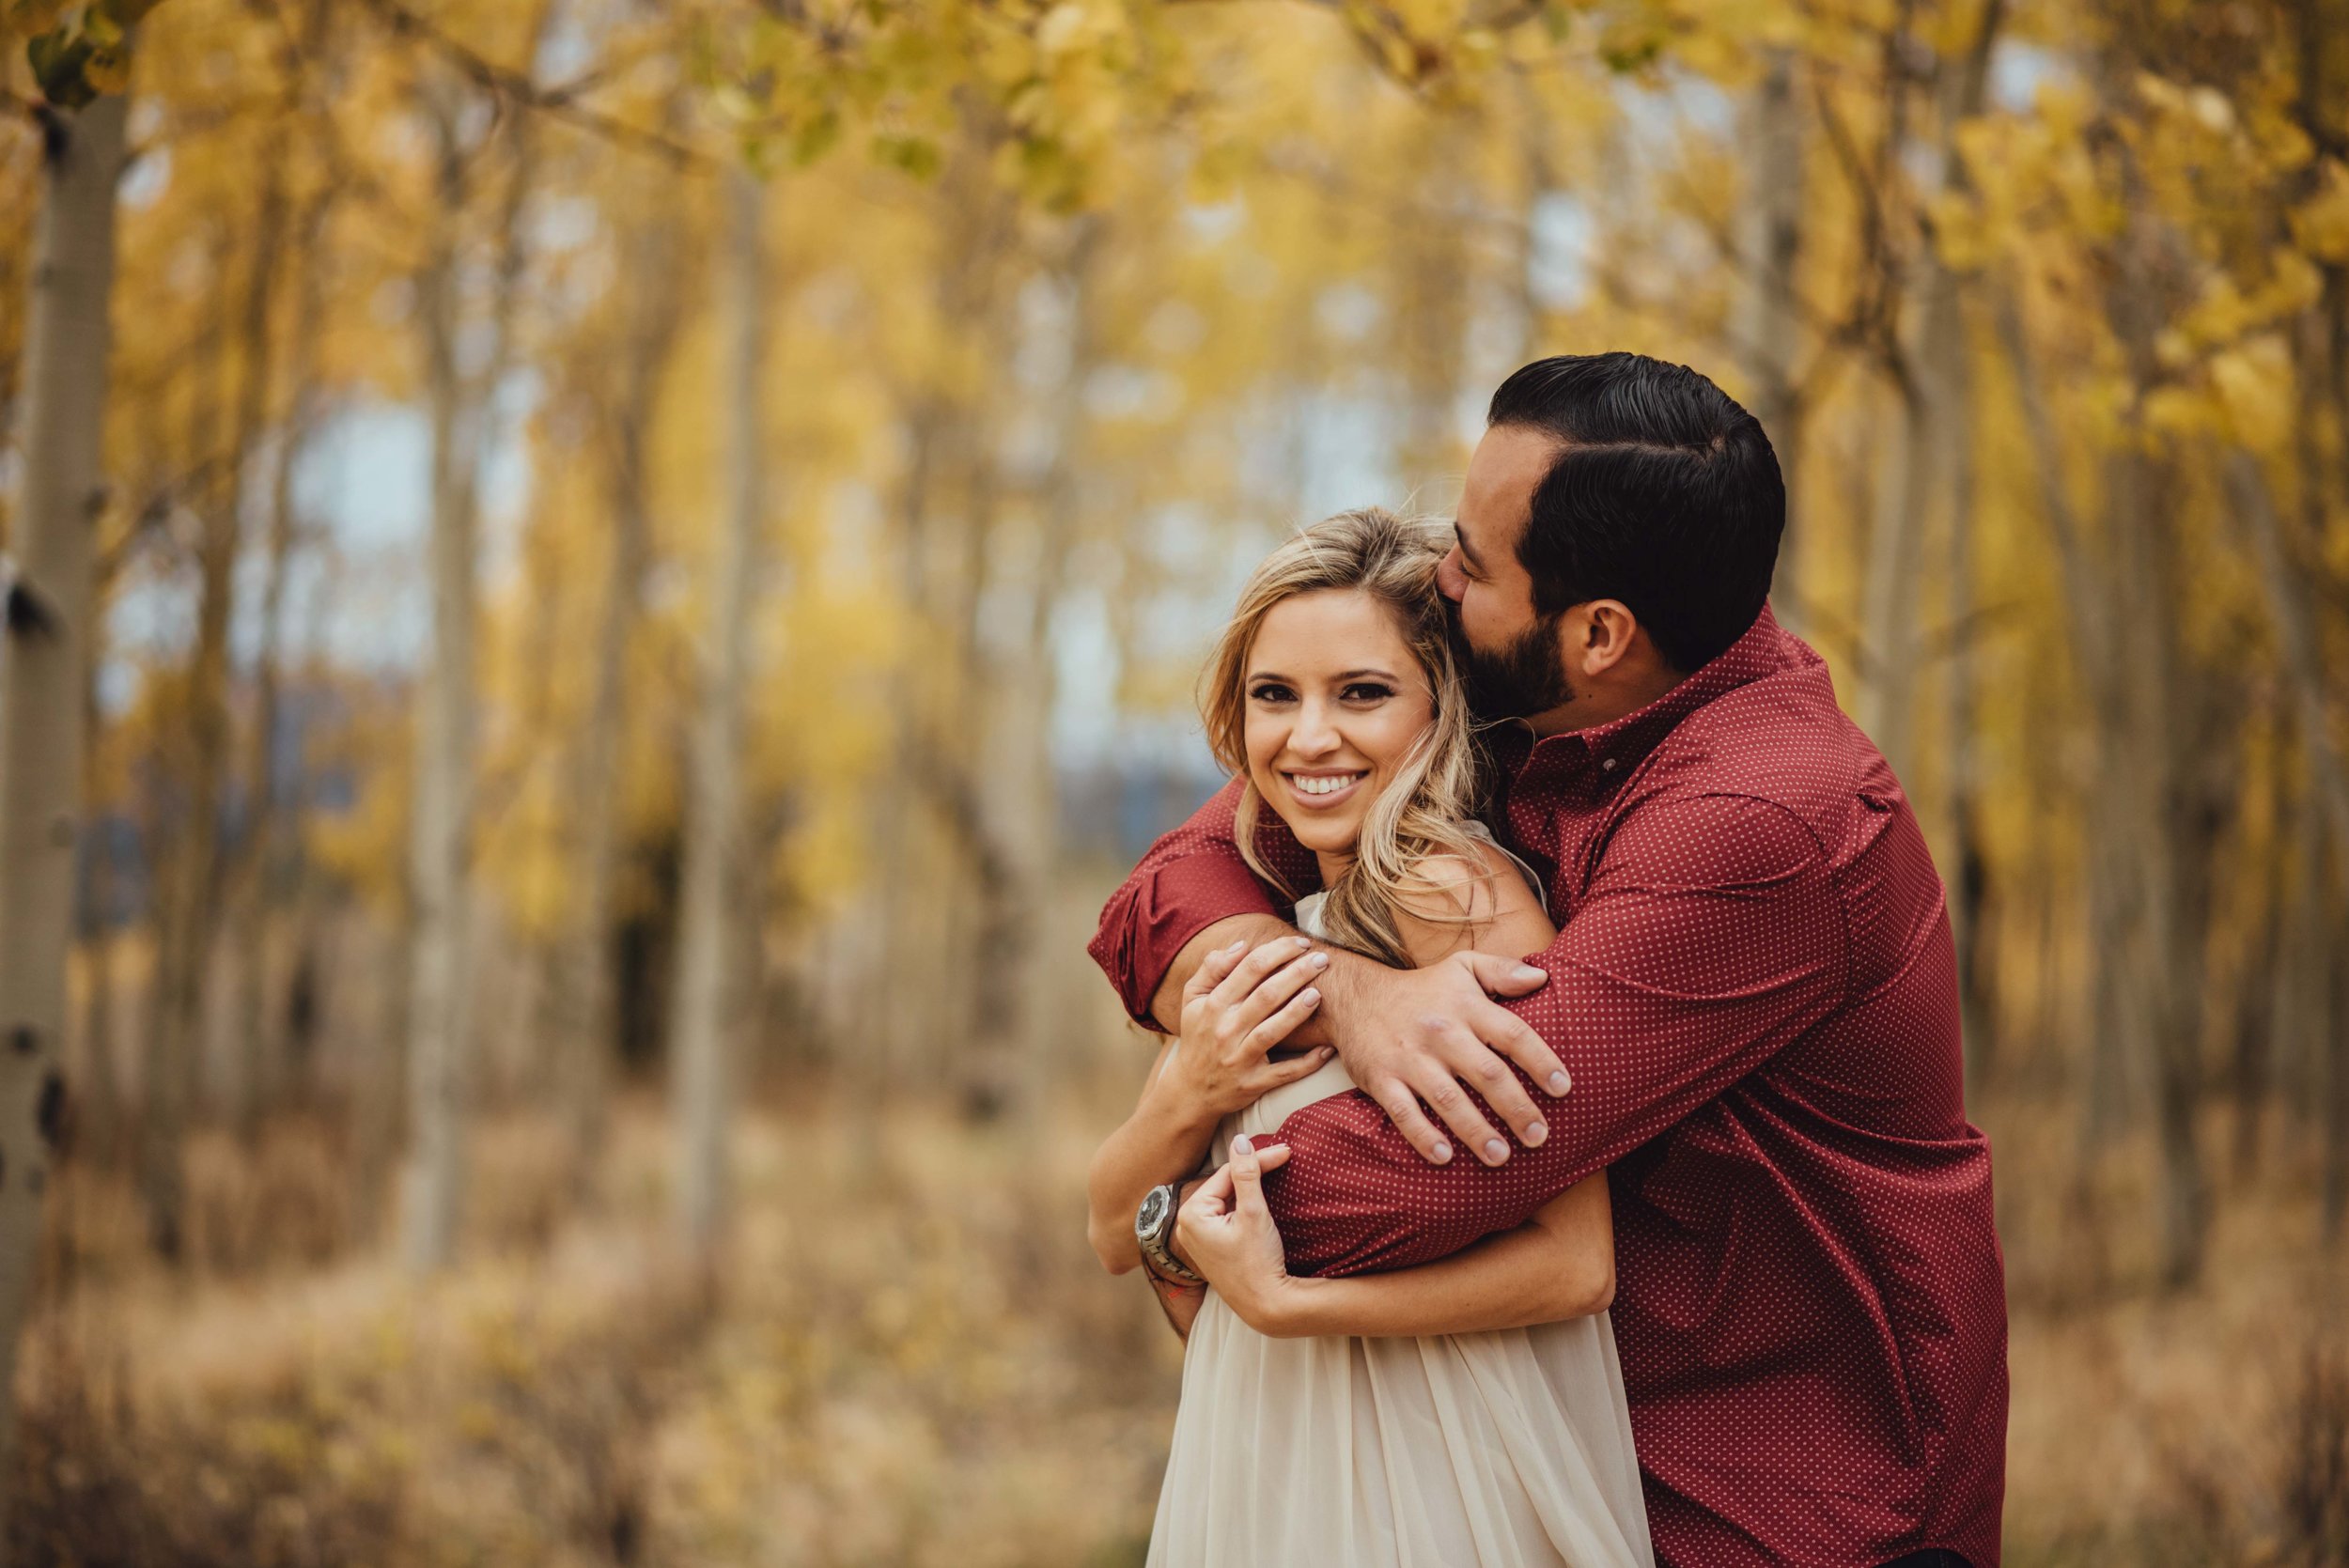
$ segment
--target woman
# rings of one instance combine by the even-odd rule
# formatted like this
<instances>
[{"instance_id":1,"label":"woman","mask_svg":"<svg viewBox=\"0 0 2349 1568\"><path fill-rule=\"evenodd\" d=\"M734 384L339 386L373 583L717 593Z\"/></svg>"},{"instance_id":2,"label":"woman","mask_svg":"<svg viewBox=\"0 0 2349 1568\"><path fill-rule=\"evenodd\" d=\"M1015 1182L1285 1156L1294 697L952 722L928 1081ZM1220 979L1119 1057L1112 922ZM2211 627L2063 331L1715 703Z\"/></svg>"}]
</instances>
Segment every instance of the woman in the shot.
<instances>
[{"instance_id":1,"label":"woman","mask_svg":"<svg viewBox=\"0 0 2349 1568\"><path fill-rule=\"evenodd\" d=\"M1104 1143L1091 1172L1092 1239L1112 1273L1142 1264L1132 1217L1152 1188L1193 1175L1226 1148L1236 1156L1184 1208L1179 1237L1210 1285L1189 1326L1182 1400L1149 1554L1151 1568L1248 1564L1647 1566L1653 1562L1611 1328L1612 1241L1603 1174L1558 1197L1525 1225L1421 1268L1338 1280L1288 1280L1268 1219L1234 1202L1287 1154L1267 1139L1296 1108L1354 1087L1331 1050L1274 1054L1316 1005L1321 955L1285 939L1243 955L1238 945L1209 957L1186 990L1180 1032L1160 1050L1133 1115ZM1244 780L1237 840L1262 876L1252 840L1267 803L1318 859L1324 891L1297 901L1301 930L1393 964L1429 965L1466 945L1514 956L1546 947L1554 934L1537 889L1474 817L1478 757L1434 576L1447 536L1372 509L1332 517L1283 545L1252 575L1203 681L1203 712L1217 758Z\"/></svg>"}]
</instances>

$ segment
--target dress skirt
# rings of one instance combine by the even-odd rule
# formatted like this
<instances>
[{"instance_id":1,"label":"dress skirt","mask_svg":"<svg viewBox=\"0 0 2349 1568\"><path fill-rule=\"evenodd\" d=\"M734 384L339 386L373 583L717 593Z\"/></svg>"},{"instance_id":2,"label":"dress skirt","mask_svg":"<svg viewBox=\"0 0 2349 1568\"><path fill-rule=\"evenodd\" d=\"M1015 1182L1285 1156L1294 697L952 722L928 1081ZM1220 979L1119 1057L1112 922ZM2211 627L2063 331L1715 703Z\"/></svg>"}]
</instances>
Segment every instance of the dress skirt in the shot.
<instances>
[{"instance_id":1,"label":"dress skirt","mask_svg":"<svg viewBox=\"0 0 2349 1568\"><path fill-rule=\"evenodd\" d=\"M1573 1568L1654 1568L1616 1346L1606 1314L1506 1331L1412 1338L1268 1338L1249 1327L1210 1289L1187 1343L1181 1403L1147 1558L1150 1568L1445 1568L1569 1565ZM1340 1061L1225 1119L1215 1142L1217 1159L1237 1133L1269 1134L1296 1108L1353 1086Z\"/></svg>"}]
</instances>

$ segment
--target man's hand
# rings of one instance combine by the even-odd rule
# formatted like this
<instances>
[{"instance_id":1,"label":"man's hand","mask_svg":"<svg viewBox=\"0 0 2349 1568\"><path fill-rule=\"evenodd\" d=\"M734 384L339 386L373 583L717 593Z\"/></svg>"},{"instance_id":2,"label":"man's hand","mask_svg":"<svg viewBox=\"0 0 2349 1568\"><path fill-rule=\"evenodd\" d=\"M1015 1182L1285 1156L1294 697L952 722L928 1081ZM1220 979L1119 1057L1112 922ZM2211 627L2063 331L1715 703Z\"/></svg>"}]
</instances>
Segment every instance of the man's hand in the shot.
<instances>
[{"instance_id":1,"label":"man's hand","mask_svg":"<svg viewBox=\"0 0 2349 1568\"><path fill-rule=\"evenodd\" d=\"M1355 1082L1379 1103L1409 1143L1434 1164L1450 1162L1454 1145L1421 1108L1423 1101L1458 1140L1490 1166L1506 1162L1511 1148L1462 1086L1471 1087L1529 1148L1543 1143L1548 1133L1541 1112L1509 1066L1513 1063L1555 1097L1566 1094L1570 1079L1560 1059L1532 1028L1490 998L1530 995L1548 982L1544 971L1517 961L1474 952L1458 953L1426 969L1395 970L1357 955L1332 949L1330 966L1322 978L1320 1017Z\"/></svg>"}]
</instances>

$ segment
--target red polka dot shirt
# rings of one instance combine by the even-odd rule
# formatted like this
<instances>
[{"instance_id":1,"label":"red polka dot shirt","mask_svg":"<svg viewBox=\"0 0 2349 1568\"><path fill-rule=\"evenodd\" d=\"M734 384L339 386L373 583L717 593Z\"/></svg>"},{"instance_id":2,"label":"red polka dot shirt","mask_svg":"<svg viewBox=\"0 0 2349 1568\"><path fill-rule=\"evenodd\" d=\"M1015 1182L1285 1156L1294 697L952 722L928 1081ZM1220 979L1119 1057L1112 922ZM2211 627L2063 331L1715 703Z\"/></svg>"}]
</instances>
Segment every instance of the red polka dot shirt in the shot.
<instances>
[{"instance_id":1,"label":"red polka dot shirt","mask_svg":"<svg viewBox=\"0 0 2349 1568\"><path fill-rule=\"evenodd\" d=\"M1737 644L1651 706L1606 725L1533 740L1520 729L1501 735L1495 825L1544 877L1560 936L1532 961L1550 975L1544 989L1512 1005L1567 1063L1574 1087L1548 1108L1548 1141L1494 1169L1466 1158L1428 1165L1360 1091L1302 1109L1282 1128L1295 1154L1266 1189L1297 1271L1335 1274L1401 1267L1439 1258L1517 1222L1587 1173L1610 1167L1619 1267L1613 1316L1658 1559L1674 1568L1787 1563L1863 1568L1926 1547L1950 1548L1980 1568L1998 1562L2007 1398L2002 1262L1993 1224L1990 1148L1964 1115L1955 963L1942 889L1906 795L1878 751L1838 708L1825 663L1766 612ZM1239 912L1293 913L1248 872L1233 843L1235 784L1157 844L1107 906L1091 950L1141 1022L1166 968L1199 928ZM1299 888L1315 884L1314 862L1268 811L1259 849Z\"/></svg>"}]
</instances>

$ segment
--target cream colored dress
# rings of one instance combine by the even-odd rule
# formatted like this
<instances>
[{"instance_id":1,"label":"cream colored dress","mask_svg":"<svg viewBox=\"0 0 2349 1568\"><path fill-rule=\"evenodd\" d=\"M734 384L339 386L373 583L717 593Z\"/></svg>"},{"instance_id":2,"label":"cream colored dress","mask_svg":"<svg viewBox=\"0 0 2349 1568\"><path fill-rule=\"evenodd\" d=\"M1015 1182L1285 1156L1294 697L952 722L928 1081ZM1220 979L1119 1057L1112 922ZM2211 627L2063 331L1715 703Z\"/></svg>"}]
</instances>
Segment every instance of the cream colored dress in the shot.
<instances>
[{"instance_id":1,"label":"cream colored dress","mask_svg":"<svg viewBox=\"0 0 2349 1568\"><path fill-rule=\"evenodd\" d=\"M1250 1328L1210 1289L1188 1340L1178 1417L1147 1556L1150 1568L1509 1568L1532 1564L1599 1568L1654 1568L1616 1345L1607 1314L1504 1331L1429 1337L1270 1339ZM1215 1159L1236 1135L1272 1133L1294 1110L1355 1086L1335 1060L1306 1079L1274 1091L1218 1127ZM1319 936L1319 894L1299 903L1299 928Z\"/></svg>"}]
</instances>

